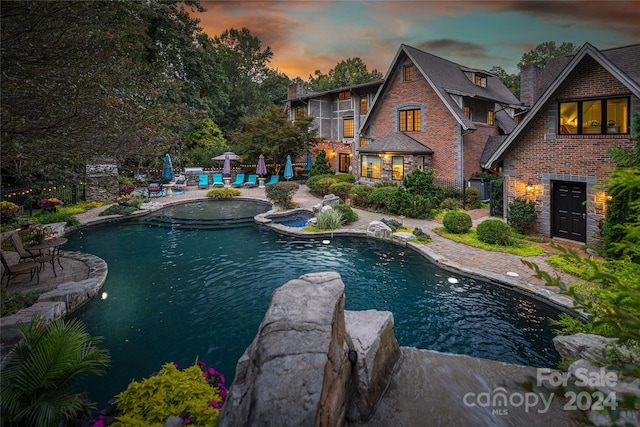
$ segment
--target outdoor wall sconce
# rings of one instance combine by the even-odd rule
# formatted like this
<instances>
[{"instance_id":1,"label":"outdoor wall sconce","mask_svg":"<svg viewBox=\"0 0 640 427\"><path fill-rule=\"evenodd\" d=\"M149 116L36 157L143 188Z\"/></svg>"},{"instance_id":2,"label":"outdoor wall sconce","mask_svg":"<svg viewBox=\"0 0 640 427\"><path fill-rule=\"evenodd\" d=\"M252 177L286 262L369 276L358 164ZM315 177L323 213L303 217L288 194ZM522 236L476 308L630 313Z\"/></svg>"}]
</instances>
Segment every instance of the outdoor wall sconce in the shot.
<instances>
[{"instance_id":1,"label":"outdoor wall sconce","mask_svg":"<svg viewBox=\"0 0 640 427\"><path fill-rule=\"evenodd\" d=\"M535 191L535 187L532 183L531 180L529 180L525 187L525 188L527 195L532 195Z\"/></svg>"}]
</instances>

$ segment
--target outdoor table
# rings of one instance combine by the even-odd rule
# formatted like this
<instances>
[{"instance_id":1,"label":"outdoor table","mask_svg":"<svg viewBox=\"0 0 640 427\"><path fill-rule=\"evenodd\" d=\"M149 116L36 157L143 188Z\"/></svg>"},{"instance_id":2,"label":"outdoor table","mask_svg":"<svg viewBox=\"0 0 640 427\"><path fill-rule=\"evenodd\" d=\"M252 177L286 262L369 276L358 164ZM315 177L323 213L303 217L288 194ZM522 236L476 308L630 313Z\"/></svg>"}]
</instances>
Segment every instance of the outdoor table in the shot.
<instances>
[{"instance_id":1,"label":"outdoor table","mask_svg":"<svg viewBox=\"0 0 640 427\"><path fill-rule=\"evenodd\" d=\"M262 177L260 177L258 178L259 184L259 188L265 188L266 186L265 187L265 182L266 178Z\"/></svg>"},{"instance_id":2,"label":"outdoor table","mask_svg":"<svg viewBox=\"0 0 640 427\"><path fill-rule=\"evenodd\" d=\"M227 188L231 187L230 182L231 184L231 177L223 177L224 187Z\"/></svg>"},{"instance_id":3,"label":"outdoor table","mask_svg":"<svg viewBox=\"0 0 640 427\"><path fill-rule=\"evenodd\" d=\"M176 184L168 183L166 184L164 184L163 187L166 188L166 196L172 196L173 194L173 188L175 185Z\"/></svg>"},{"instance_id":4,"label":"outdoor table","mask_svg":"<svg viewBox=\"0 0 640 427\"><path fill-rule=\"evenodd\" d=\"M64 269L60 261L60 257L59 255L61 246L67 243L68 239L64 237L58 237L58 238L38 244L27 245L23 248L31 253L35 255L34 252L38 251L42 255L46 255L42 252L47 251L47 255L51 257L50 262L52 266L53 270L55 276L57 276L55 268L54 262L57 258L60 268Z\"/></svg>"}]
</instances>

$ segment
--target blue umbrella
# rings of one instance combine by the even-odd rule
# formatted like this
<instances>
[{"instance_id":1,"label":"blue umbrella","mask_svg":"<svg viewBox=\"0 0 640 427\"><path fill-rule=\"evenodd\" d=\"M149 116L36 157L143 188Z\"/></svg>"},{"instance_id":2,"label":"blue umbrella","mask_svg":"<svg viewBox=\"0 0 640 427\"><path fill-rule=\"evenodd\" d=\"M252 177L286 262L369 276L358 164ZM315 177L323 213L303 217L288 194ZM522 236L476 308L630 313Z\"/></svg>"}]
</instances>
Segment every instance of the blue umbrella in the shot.
<instances>
[{"instance_id":1,"label":"blue umbrella","mask_svg":"<svg viewBox=\"0 0 640 427\"><path fill-rule=\"evenodd\" d=\"M171 160L170 155L167 153L164 158L164 162L163 171L162 177L166 179L170 180L174 178L174 173Z\"/></svg>"},{"instance_id":2,"label":"blue umbrella","mask_svg":"<svg viewBox=\"0 0 640 427\"><path fill-rule=\"evenodd\" d=\"M226 175L231 175L230 157L229 154L226 154L225 156L223 170L223 175L228 176Z\"/></svg>"},{"instance_id":3,"label":"blue umbrella","mask_svg":"<svg viewBox=\"0 0 640 427\"><path fill-rule=\"evenodd\" d=\"M312 166L312 156L310 152L307 152L307 160L306 164L305 169L307 172L310 171L310 170Z\"/></svg>"},{"instance_id":4,"label":"blue umbrella","mask_svg":"<svg viewBox=\"0 0 640 427\"><path fill-rule=\"evenodd\" d=\"M264 156L261 154L259 157L258 166L257 164L256 174L260 176L263 176L267 174L267 171L265 163Z\"/></svg>"},{"instance_id":5,"label":"blue umbrella","mask_svg":"<svg viewBox=\"0 0 640 427\"><path fill-rule=\"evenodd\" d=\"M291 157L290 155L287 155L285 168L283 177L287 180L291 179L294 176L293 171Z\"/></svg>"}]
</instances>

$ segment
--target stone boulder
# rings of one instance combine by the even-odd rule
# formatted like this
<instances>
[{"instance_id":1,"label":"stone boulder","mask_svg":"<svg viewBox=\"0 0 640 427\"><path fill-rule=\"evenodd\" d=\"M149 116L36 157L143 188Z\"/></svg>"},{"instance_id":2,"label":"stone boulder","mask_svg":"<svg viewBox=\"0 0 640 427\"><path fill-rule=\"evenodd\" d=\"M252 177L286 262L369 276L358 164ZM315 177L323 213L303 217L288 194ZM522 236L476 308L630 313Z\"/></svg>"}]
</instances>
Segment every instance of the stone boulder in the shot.
<instances>
[{"instance_id":1,"label":"stone boulder","mask_svg":"<svg viewBox=\"0 0 640 427\"><path fill-rule=\"evenodd\" d=\"M325 195L322 202L323 206L326 206L333 207L339 204L341 199L337 196L333 194L327 194L329 195Z\"/></svg>"},{"instance_id":2,"label":"stone boulder","mask_svg":"<svg viewBox=\"0 0 640 427\"><path fill-rule=\"evenodd\" d=\"M367 231L368 235L376 238L385 239L391 239L392 231L390 227L381 221L372 221L369 225Z\"/></svg>"},{"instance_id":3,"label":"stone boulder","mask_svg":"<svg viewBox=\"0 0 640 427\"><path fill-rule=\"evenodd\" d=\"M589 334L579 333L568 336L558 336L553 338L553 342L554 346L560 355L566 358L573 359L584 359L594 361L605 360L606 346L616 341L616 338L608 338L597 335Z\"/></svg>"}]
</instances>

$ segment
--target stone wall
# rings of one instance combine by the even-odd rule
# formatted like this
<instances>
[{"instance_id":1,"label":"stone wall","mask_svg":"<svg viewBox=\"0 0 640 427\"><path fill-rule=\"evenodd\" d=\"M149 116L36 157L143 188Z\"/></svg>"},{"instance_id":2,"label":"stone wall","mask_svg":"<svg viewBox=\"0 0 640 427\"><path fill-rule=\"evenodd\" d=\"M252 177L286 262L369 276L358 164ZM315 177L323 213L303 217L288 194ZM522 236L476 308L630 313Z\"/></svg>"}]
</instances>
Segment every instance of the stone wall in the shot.
<instances>
[{"instance_id":1,"label":"stone wall","mask_svg":"<svg viewBox=\"0 0 640 427\"><path fill-rule=\"evenodd\" d=\"M86 177L87 179L85 193L87 201L106 201L113 202L118 195L118 169L116 164L108 159L99 159L94 162L86 165Z\"/></svg>"},{"instance_id":2,"label":"stone wall","mask_svg":"<svg viewBox=\"0 0 640 427\"><path fill-rule=\"evenodd\" d=\"M371 416L390 380L392 371L401 353L393 331L393 315L389 312L344 312L344 285L338 272L305 274L277 289L273 294L267 311L255 338L238 362L235 377L218 421L220 427L244 425L305 426L342 426L349 420L365 420Z\"/></svg>"}]
</instances>

